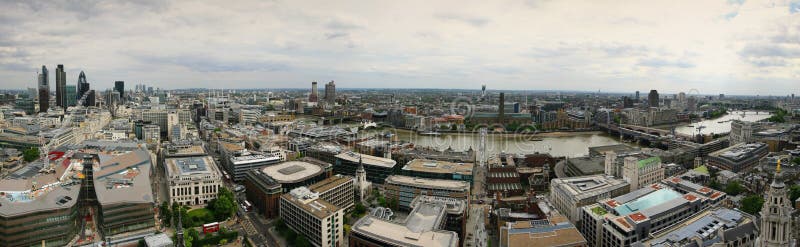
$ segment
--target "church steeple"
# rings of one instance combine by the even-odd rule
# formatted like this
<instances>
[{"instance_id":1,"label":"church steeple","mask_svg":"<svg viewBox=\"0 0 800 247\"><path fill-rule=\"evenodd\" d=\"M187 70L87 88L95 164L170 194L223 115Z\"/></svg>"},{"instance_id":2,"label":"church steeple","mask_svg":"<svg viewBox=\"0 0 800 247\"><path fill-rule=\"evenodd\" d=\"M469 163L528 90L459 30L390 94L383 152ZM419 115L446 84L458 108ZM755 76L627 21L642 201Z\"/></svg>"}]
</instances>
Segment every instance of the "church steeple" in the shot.
<instances>
[{"instance_id":1,"label":"church steeple","mask_svg":"<svg viewBox=\"0 0 800 247\"><path fill-rule=\"evenodd\" d=\"M792 218L793 209L787 195L786 187L782 180L781 167L781 158L778 159L774 178L766 194L763 206L761 212L760 242L760 246L765 247L789 246L792 236L793 223Z\"/></svg>"}]
</instances>

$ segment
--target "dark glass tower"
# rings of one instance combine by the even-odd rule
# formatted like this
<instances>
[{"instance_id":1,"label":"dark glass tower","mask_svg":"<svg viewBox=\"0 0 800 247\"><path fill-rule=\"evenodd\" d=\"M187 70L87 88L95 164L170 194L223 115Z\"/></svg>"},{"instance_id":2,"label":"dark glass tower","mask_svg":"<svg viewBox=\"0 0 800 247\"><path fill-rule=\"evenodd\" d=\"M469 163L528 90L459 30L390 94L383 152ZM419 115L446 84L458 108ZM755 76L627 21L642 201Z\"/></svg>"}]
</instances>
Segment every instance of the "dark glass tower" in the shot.
<instances>
[{"instance_id":1,"label":"dark glass tower","mask_svg":"<svg viewBox=\"0 0 800 247\"><path fill-rule=\"evenodd\" d=\"M68 106L66 86L66 75L63 64L58 64L56 71L56 81L55 79L56 87L56 105L60 107L66 108Z\"/></svg>"},{"instance_id":2,"label":"dark glass tower","mask_svg":"<svg viewBox=\"0 0 800 247\"><path fill-rule=\"evenodd\" d=\"M41 74L38 75L38 84L39 106L39 112L47 112L49 105L50 96L49 93L49 77L47 68L43 64Z\"/></svg>"}]
</instances>

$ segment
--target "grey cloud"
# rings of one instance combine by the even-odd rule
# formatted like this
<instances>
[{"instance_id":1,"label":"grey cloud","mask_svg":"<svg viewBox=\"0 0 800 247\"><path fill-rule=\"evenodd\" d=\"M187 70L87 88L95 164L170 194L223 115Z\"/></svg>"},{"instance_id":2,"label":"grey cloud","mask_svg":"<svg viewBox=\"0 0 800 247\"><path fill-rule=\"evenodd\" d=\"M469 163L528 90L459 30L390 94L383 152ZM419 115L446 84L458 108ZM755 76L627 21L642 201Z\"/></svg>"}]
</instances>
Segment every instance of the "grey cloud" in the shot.
<instances>
[{"instance_id":1,"label":"grey cloud","mask_svg":"<svg viewBox=\"0 0 800 247\"><path fill-rule=\"evenodd\" d=\"M339 38L347 38L349 35L349 33L345 32L333 32L329 33L326 33L325 35L326 39L331 40Z\"/></svg>"},{"instance_id":2,"label":"grey cloud","mask_svg":"<svg viewBox=\"0 0 800 247\"><path fill-rule=\"evenodd\" d=\"M225 60L203 56L188 55L166 56L133 55L134 58L148 65L174 65L184 67L194 71L203 72L241 72L264 71L282 71L289 70L290 66L285 63L257 60L239 60L233 61Z\"/></svg>"},{"instance_id":3,"label":"grey cloud","mask_svg":"<svg viewBox=\"0 0 800 247\"><path fill-rule=\"evenodd\" d=\"M325 27L329 29L340 30L351 30L360 29L364 27L362 26L354 23L341 20L336 19L338 20L332 20L327 23L326 23Z\"/></svg>"},{"instance_id":4,"label":"grey cloud","mask_svg":"<svg viewBox=\"0 0 800 247\"><path fill-rule=\"evenodd\" d=\"M639 66L657 68L666 68L670 67L679 68L691 68L696 66L692 63L687 61L681 60L672 60L660 58L643 58L638 61L636 65Z\"/></svg>"},{"instance_id":5,"label":"grey cloud","mask_svg":"<svg viewBox=\"0 0 800 247\"><path fill-rule=\"evenodd\" d=\"M800 58L800 45L786 45L770 43L762 43L758 44L750 44L745 46L739 53L742 57L749 58L778 57L787 58Z\"/></svg>"},{"instance_id":6,"label":"grey cloud","mask_svg":"<svg viewBox=\"0 0 800 247\"><path fill-rule=\"evenodd\" d=\"M435 15L436 18L441 20L448 21L455 21L467 24L476 27L482 27L488 24L489 20L485 18L481 17L464 15L460 14L450 13L440 13Z\"/></svg>"}]
</instances>

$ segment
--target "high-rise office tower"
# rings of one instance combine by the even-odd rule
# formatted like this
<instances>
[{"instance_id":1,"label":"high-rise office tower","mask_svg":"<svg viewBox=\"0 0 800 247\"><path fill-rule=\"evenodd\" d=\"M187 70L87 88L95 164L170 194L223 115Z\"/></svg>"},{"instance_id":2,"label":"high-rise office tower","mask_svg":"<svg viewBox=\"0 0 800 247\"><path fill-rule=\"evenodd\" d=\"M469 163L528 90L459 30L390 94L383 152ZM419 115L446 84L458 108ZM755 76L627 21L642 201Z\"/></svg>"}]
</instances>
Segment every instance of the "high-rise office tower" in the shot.
<instances>
[{"instance_id":1,"label":"high-rise office tower","mask_svg":"<svg viewBox=\"0 0 800 247\"><path fill-rule=\"evenodd\" d=\"M71 106L76 106L77 98L77 94L76 85L66 85L66 100L67 104L64 108Z\"/></svg>"},{"instance_id":2,"label":"high-rise office tower","mask_svg":"<svg viewBox=\"0 0 800 247\"><path fill-rule=\"evenodd\" d=\"M635 100L637 103L640 102L640 93L641 92L637 91L635 93Z\"/></svg>"},{"instance_id":3,"label":"high-rise office tower","mask_svg":"<svg viewBox=\"0 0 800 247\"><path fill-rule=\"evenodd\" d=\"M333 80L331 81L325 85L325 100L327 104L334 105L335 103L336 95L335 84Z\"/></svg>"},{"instance_id":4,"label":"high-rise office tower","mask_svg":"<svg viewBox=\"0 0 800 247\"><path fill-rule=\"evenodd\" d=\"M657 91L658 90L650 90L649 94L648 95L648 99L649 107L659 107L659 95Z\"/></svg>"},{"instance_id":5,"label":"high-rise office tower","mask_svg":"<svg viewBox=\"0 0 800 247\"><path fill-rule=\"evenodd\" d=\"M55 79L56 86L56 105L65 108L67 107L66 86L66 75L63 64L58 64L56 71L56 81Z\"/></svg>"},{"instance_id":6,"label":"high-rise office tower","mask_svg":"<svg viewBox=\"0 0 800 247\"><path fill-rule=\"evenodd\" d=\"M38 82L39 108L39 112L47 112L49 105L49 77L47 68L43 64L41 74L38 75Z\"/></svg>"},{"instance_id":7,"label":"high-rise office tower","mask_svg":"<svg viewBox=\"0 0 800 247\"><path fill-rule=\"evenodd\" d=\"M87 90L86 98L84 102L84 106L88 107L91 106L96 106L96 95L95 90L89 90L88 92Z\"/></svg>"},{"instance_id":8,"label":"high-rise office tower","mask_svg":"<svg viewBox=\"0 0 800 247\"><path fill-rule=\"evenodd\" d=\"M499 96L499 105L498 110L499 108L498 115L498 122L502 124L503 122L504 124L504 116L505 106L504 93L501 92Z\"/></svg>"},{"instance_id":9,"label":"high-rise office tower","mask_svg":"<svg viewBox=\"0 0 800 247\"><path fill-rule=\"evenodd\" d=\"M312 83L312 87L311 92L309 96L309 102L318 102L318 89L317 82L315 81L313 82Z\"/></svg>"},{"instance_id":10,"label":"high-rise office tower","mask_svg":"<svg viewBox=\"0 0 800 247\"><path fill-rule=\"evenodd\" d=\"M82 71L81 71L78 78L77 87L77 92L76 99L79 99L83 97L89 90L89 83L88 83L84 72Z\"/></svg>"},{"instance_id":11,"label":"high-rise office tower","mask_svg":"<svg viewBox=\"0 0 800 247\"><path fill-rule=\"evenodd\" d=\"M124 101L125 97L124 88L124 81L115 81L114 91L118 92L120 97L121 101Z\"/></svg>"}]
</instances>

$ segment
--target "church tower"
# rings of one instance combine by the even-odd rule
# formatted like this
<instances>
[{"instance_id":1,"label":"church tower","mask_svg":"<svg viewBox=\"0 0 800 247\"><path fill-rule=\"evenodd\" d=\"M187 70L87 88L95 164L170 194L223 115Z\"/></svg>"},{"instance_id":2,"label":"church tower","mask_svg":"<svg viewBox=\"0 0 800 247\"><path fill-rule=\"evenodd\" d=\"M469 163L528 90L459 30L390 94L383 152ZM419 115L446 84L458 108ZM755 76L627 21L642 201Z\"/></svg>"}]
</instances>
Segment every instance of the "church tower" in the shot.
<instances>
[{"instance_id":1,"label":"church tower","mask_svg":"<svg viewBox=\"0 0 800 247\"><path fill-rule=\"evenodd\" d=\"M767 247L790 246L793 226L792 217L793 210L788 198L785 184L782 182L781 173L781 160L779 159L777 164L775 176L766 194L765 200L761 212L760 236L759 241L761 247Z\"/></svg>"},{"instance_id":2,"label":"church tower","mask_svg":"<svg viewBox=\"0 0 800 247\"><path fill-rule=\"evenodd\" d=\"M371 182L368 182L366 178L366 173L363 164L361 156L359 156L359 161L355 176L356 178L356 191L358 194L358 201L364 201L371 189Z\"/></svg>"}]
</instances>

